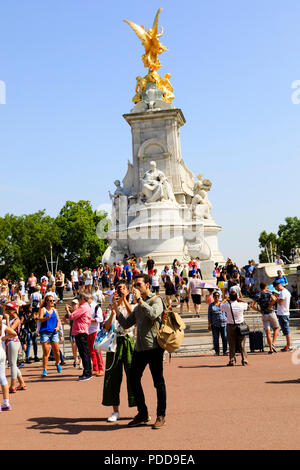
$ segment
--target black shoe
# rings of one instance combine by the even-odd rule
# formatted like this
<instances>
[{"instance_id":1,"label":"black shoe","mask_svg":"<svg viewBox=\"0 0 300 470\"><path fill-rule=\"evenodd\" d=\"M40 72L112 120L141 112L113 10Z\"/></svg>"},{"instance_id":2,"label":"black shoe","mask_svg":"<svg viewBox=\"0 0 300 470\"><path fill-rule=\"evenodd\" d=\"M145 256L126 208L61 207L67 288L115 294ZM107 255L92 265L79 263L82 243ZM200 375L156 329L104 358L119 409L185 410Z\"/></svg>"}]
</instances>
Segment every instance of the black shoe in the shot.
<instances>
[{"instance_id":1,"label":"black shoe","mask_svg":"<svg viewBox=\"0 0 300 470\"><path fill-rule=\"evenodd\" d=\"M235 366L235 363L234 362L230 362L226 365L229 367L231 367Z\"/></svg>"},{"instance_id":2,"label":"black shoe","mask_svg":"<svg viewBox=\"0 0 300 470\"><path fill-rule=\"evenodd\" d=\"M223 352L223 356L228 356L228 352Z\"/></svg>"},{"instance_id":3,"label":"black shoe","mask_svg":"<svg viewBox=\"0 0 300 470\"><path fill-rule=\"evenodd\" d=\"M78 379L78 381L87 381L93 378L93 376L80 376Z\"/></svg>"},{"instance_id":4,"label":"black shoe","mask_svg":"<svg viewBox=\"0 0 300 470\"><path fill-rule=\"evenodd\" d=\"M149 415L143 416L144 415L137 414L133 420L128 423L128 427L133 427L146 424L151 420L151 417Z\"/></svg>"},{"instance_id":5,"label":"black shoe","mask_svg":"<svg viewBox=\"0 0 300 470\"><path fill-rule=\"evenodd\" d=\"M28 358L27 358L25 362L27 363L25 364L31 364L32 361Z\"/></svg>"},{"instance_id":6,"label":"black shoe","mask_svg":"<svg viewBox=\"0 0 300 470\"><path fill-rule=\"evenodd\" d=\"M34 362L40 362L40 359L37 357L35 357L34 360Z\"/></svg>"}]
</instances>

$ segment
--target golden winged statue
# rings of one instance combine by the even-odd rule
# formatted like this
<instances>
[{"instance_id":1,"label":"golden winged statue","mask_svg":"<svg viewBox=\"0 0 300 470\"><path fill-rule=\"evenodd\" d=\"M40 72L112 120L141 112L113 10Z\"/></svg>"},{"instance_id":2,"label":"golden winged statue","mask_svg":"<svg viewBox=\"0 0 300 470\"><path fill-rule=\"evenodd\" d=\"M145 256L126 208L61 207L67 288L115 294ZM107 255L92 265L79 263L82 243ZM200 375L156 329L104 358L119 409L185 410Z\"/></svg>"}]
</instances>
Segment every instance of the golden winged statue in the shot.
<instances>
[{"instance_id":1,"label":"golden winged statue","mask_svg":"<svg viewBox=\"0 0 300 470\"><path fill-rule=\"evenodd\" d=\"M129 24L134 31L141 40L142 44L145 49L145 52L142 56L143 63L146 68L148 68L148 73L145 77L137 76L137 82L135 91L136 93L132 100L136 105L141 99L141 94L146 88L149 82L155 83L157 87L163 91L163 100L170 102L174 98L173 89L169 80L171 75L167 74L162 78L158 75L157 70L162 66L157 56L168 49L160 43L159 39L163 33L163 27L159 33L158 30L158 21L162 8L159 8L154 19L152 28L147 30L143 25L140 26L128 20L123 20L128 24Z\"/></svg>"},{"instance_id":2,"label":"golden winged statue","mask_svg":"<svg viewBox=\"0 0 300 470\"><path fill-rule=\"evenodd\" d=\"M162 32L158 33L158 21L162 8L159 8L156 14L153 24L152 28L147 30L143 25L140 26L128 20L123 20L129 24L139 38L140 38L145 49L145 53L141 56L145 67L148 68L148 73L154 72L161 67L160 61L159 61L157 56L168 49L160 43L159 39L163 33L163 29L161 26L161 31Z\"/></svg>"}]
</instances>

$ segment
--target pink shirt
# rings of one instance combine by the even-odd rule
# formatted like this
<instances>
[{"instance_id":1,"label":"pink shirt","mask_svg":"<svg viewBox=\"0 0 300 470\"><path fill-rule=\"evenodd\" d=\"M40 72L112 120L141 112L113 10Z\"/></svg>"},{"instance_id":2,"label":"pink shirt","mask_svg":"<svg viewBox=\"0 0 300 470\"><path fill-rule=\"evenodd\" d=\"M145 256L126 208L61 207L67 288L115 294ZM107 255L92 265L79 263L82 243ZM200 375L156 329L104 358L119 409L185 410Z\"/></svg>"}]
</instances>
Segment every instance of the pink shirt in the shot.
<instances>
[{"instance_id":1,"label":"pink shirt","mask_svg":"<svg viewBox=\"0 0 300 470\"><path fill-rule=\"evenodd\" d=\"M85 303L79 306L74 312L69 314L69 318L72 322L73 320L72 331L72 336L76 336L77 334L84 333L88 334L89 328L89 326L91 322L91 313L92 315L91 309L88 303L86 301Z\"/></svg>"},{"instance_id":2,"label":"pink shirt","mask_svg":"<svg viewBox=\"0 0 300 470\"><path fill-rule=\"evenodd\" d=\"M28 282L30 286L31 287L36 287L37 282L37 278L35 277L30 277L28 278Z\"/></svg>"}]
</instances>

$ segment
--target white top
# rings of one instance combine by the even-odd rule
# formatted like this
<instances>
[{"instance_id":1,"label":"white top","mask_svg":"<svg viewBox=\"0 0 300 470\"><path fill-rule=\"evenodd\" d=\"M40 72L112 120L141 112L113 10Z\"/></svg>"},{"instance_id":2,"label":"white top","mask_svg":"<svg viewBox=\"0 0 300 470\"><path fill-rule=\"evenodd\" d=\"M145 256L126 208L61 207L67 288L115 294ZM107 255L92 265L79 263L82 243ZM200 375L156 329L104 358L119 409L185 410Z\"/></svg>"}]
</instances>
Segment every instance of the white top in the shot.
<instances>
[{"instance_id":1,"label":"white top","mask_svg":"<svg viewBox=\"0 0 300 470\"><path fill-rule=\"evenodd\" d=\"M277 304L277 315L283 316L281 315L289 316L290 314L289 310L290 304L291 293L285 288L284 287L280 294L278 298L279 300L283 299L284 301L281 305Z\"/></svg>"},{"instance_id":2,"label":"white top","mask_svg":"<svg viewBox=\"0 0 300 470\"><path fill-rule=\"evenodd\" d=\"M226 312L227 316L227 322L228 324L232 324L236 323L237 324L243 323L244 319L244 311L246 311L248 307L247 303L243 302L233 301L235 302L231 302L231 308L228 302L225 303L220 305L220 309L225 312ZM235 323L232 317L231 310L232 307Z\"/></svg>"},{"instance_id":3,"label":"white top","mask_svg":"<svg viewBox=\"0 0 300 470\"><path fill-rule=\"evenodd\" d=\"M46 292L46 293L44 297L51 296L53 296L54 301L58 300L57 299L57 295L54 291L52 292L53 291L50 291Z\"/></svg>"},{"instance_id":4,"label":"white top","mask_svg":"<svg viewBox=\"0 0 300 470\"><path fill-rule=\"evenodd\" d=\"M143 267L144 265L143 261L141 261L137 263L138 265L139 270L142 271L143 271Z\"/></svg>"},{"instance_id":5,"label":"white top","mask_svg":"<svg viewBox=\"0 0 300 470\"><path fill-rule=\"evenodd\" d=\"M186 299L188 296L188 287L187 285L183 285L179 290L180 298L182 299Z\"/></svg>"},{"instance_id":6,"label":"white top","mask_svg":"<svg viewBox=\"0 0 300 470\"><path fill-rule=\"evenodd\" d=\"M30 299L31 301L31 305L33 305L33 301L35 300L39 303L37 303L36 308L39 308L40 306L40 301L42 300L42 296L39 292L35 292L31 294Z\"/></svg>"},{"instance_id":7,"label":"white top","mask_svg":"<svg viewBox=\"0 0 300 470\"><path fill-rule=\"evenodd\" d=\"M128 335L131 337L133 337L134 333L134 326L129 328L129 329L124 330L117 320L115 316L114 317L113 323L114 325L114 330L118 337L119 336ZM119 307L119 310L126 319L128 317L128 313L125 307Z\"/></svg>"},{"instance_id":8,"label":"white top","mask_svg":"<svg viewBox=\"0 0 300 470\"><path fill-rule=\"evenodd\" d=\"M72 280L74 282L78 282L78 270L74 270L71 272Z\"/></svg>"},{"instance_id":9,"label":"white top","mask_svg":"<svg viewBox=\"0 0 300 470\"><path fill-rule=\"evenodd\" d=\"M98 303L100 303L104 302L105 298L103 294L102 290L99 289L95 291L92 295L94 301Z\"/></svg>"},{"instance_id":10,"label":"white top","mask_svg":"<svg viewBox=\"0 0 300 470\"><path fill-rule=\"evenodd\" d=\"M20 281L19 284L21 293L24 295L25 293L25 281Z\"/></svg>"},{"instance_id":11,"label":"white top","mask_svg":"<svg viewBox=\"0 0 300 470\"><path fill-rule=\"evenodd\" d=\"M113 298L115 291L115 289L111 290L111 289L108 290L104 293L109 294L109 303L111 306L113 302Z\"/></svg>"},{"instance_id":12,"label":"white top","mask_svg":"<svg viewBox=\"0 0 300 470\"><path fill-rule=\"evenodd\" d=\"M5 331L6 325L4 320L2 320L2 330L0 332L0 351L1 353L1 349L5 354L5 351L3 347L2 339L5 335Z\"/></svg>"},{"instance_id":13,"label":"white top","mask_svg":"<svg viewBox=\"0 0 300 470\"><path fill-rule=\"evenodd\" d=\"M201 295L201 288L200 286L202 283L201 279L196 278L192 278L189 283L189 287L191 288L191 294L196 295Z\"/></svg>"},{"instance_id":14,"label":"white top","mask_svg":"<svg viewBox=\"0 0 300 470\"><path fill-rule=\"evenodd\" d=\"M89 305L91 309L92 313L91 315L91 319L96 319L96 322L91 322L89 328L88 334L91 334L97 332L99 327L99 324L103 322L103 314L102 310L100 306L99 305L96 312L97 303L94 301L92 301Z\"/></svg>"},{"instance_id":15,"label":"white top","mask_svg":"<svg viewBox=\"0 0 300 470\"><path fill-rule=\"evenodd\" d=\"M153 273L152 278L152 286L154 287L158 287L159 285L159 274L155 275Z\"/></svg>"}]
</instances>

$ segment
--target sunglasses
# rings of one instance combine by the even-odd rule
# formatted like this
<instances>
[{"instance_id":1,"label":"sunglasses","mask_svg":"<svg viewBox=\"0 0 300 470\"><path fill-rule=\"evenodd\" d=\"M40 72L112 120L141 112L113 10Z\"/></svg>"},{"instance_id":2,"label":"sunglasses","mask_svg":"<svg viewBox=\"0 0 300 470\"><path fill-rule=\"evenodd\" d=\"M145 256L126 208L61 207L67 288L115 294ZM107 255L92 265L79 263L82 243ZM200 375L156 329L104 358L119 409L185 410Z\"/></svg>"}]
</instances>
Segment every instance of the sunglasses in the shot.
<instances>
[{"instance_id":1,"label":"sunglasses","mask_svg":"<svg viewBox=\"0 0 300 470\"><path fill-rule=\"evenodd\" d=\"M144 284L137 282L139 283L135 283L134 287L139 287L143 285Z\"/></svg>"}]
</instances>

